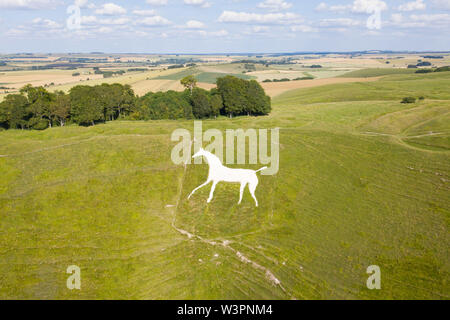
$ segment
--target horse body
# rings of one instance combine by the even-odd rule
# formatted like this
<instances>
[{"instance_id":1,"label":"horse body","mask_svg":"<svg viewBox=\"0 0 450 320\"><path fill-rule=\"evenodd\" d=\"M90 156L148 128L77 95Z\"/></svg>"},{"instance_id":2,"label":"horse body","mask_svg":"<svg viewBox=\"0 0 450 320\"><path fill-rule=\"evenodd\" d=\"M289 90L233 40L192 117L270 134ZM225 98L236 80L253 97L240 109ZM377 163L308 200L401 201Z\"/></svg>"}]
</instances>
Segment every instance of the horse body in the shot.
<instances>
[{"instance_id":1,"label":"horse body","mask_svg":"<svg viewBox=\"0 0 450 320\"><path fill-rule=\"evenodd\" d=\"M244 190L247 185L249 186L249 190L254 200L257 207L258 207L258 202L255 195L256 188L259 182L256 173L267 168L265 167L256 171L247 169L232 169L222 165L220 159L213 154L203 149L202 149L193 156L193 158L204 156L206 159L209 166L209 172L207 181L205 183L194 189L188 197L188 199L199 189L205 186L211 182L213 183L207 203L210 203L213 197L216 185L220 182L240 183L240 198L238 204L240 204L242 200Z\"/></svg>"}]
</instances>

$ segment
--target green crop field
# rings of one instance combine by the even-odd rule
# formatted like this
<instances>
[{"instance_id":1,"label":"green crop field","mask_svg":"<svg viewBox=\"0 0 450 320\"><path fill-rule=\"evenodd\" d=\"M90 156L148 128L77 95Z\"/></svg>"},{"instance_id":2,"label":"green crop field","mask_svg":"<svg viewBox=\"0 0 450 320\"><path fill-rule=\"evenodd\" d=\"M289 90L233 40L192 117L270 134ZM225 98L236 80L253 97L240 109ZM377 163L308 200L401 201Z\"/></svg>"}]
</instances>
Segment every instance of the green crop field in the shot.
<instances>
[{"instance_id":1,"label":"green crop field","mask_svg":"<svg viewBox=\"0 0 450 320\"><path fill-rule=\"evenodd\" d=\"M256 77L247 75L245 74L233 74L219 73L207 72L203 72L195 76L199 82L209 83L211 84L215 84L218 78L223 77L229 75L231 75L238 78L247 80L256 79Z\"/></svg>"},{"instance_id":2,"label":"green crop field","mask_svg":"<svg viewBox=\"0 0 450 320\"><path fill-rule=\"evenodd\" d=\"M193 121L118 121L92 127L71 126L40 131L7 130L0 134L0 299L118 299L122 298L151 299L450 299L449 229L450 219L450 72L429 74L389 75L376 82L336 84L287 92L274 98L271 116L208 120L203 122L203 128L280 128L280 170L275 176L261 176L256 194L261 205L256 209L247 190L241 205L237 205L239 185L219 183L213 202L206 204L209 188L200 189L189 201L187 195L207 178L207 165L176 166L171 161L171 133L178 128L193 129ZM74 264L81 268L81 290L68 290L66 268ZM381 290L368 290L366 268L377 264L381 269ZM414 104L399 103L405 95L426 98Z\"/></svg>"},{"instance_id":3,"label":"green crop field","mask_svg":"<svg viewBox=\"0 0 450 320\"><path fill-rule=\"evenodd\" d=\"M197 68L193 67L194 68L189 68L172 74L166 75L158 76L152 79L159 80L180 80L185 77L190 75L194 75L199 82L207 83L211 84L215 84L218 78L230 75L243 79L248 80L252 79L256 79L256 77L251 76L244 74L240 74L220 72L203 72L202 69Z\"/></svg>"}]
</instances>

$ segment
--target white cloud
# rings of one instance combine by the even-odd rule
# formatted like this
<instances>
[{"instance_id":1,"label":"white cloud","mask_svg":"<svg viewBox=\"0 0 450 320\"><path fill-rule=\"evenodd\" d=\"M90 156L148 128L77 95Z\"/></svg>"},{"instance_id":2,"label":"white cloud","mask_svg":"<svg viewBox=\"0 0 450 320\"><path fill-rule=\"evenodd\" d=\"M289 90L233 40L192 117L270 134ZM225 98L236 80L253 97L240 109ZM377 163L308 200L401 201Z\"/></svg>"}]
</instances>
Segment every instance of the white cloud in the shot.
<instances>
[{"instance_id":1,"label":"white cloud","mask_svg":"<svg viewBox=\"0 0 450 320\"><path fill-rule=\"evenodd\" d=\"M387 10L388 6L387 5L384 1L378 0L355 0L352 6L351 11L355 13L361 13L372 14L376 12L379 12Z\"/></svg>"},{"instance_id":2,"label":"white cloud","mask_svg":"<svg viewBox=\"0 0 450 320\"><path fill-rule=\"evenodd\" d=\"M95 4L87 2L89 1L87 0L75 0L74 3L74 5L79 7L82 8L87 8L91 9L95 8Z\"/></svg>"},{"instance_id":3,"label":"white cloud","mask_svg":"<svg viewBox=\"0 0 450 320\"><path fill-rule=\"evenodd\" d=\"M221 15L218 20L220 22L248 23L267 24L288 24L297 23L301 22L300 16L296 14L292 13L277 13L263 14L240 12L228 11L224 11Z\"/></svg>"},{"instance_id":4,"label":"white cloud","mask_svg":"<svg viewBox=\"0 0 450 320\"><path fill-rule=\"evenodd\" d=\"M196 30L186 30L185 32L186 34L197 35L204 37L224 37L228 35L229 34L227 30L221 29L223 30L215 31Z\"/></svg>"},{"instance_id":5,"label":"white cloud","mask_svg":"<svg viewBox=\"0 0 450 320\"><path fill-rule=\"evenodd\" d=\"M160 6L167 5L168 1L169 0L146 0L146 4L147 3L151 5L156 5Z\"/></svg>"},{"instance_id":6,"label":"white cloud","mask_svg":"<svg viewBox=\"0 0 450 320\"><path fill-rule=\"evenodd\" d=\"M0 8L11 9L30 9L34 10L41 9L51 9L61 3L59 0L0 0Z\"/></svg>"},{"instance_id":7,"label":"white cloud","mask_svg":"<svg viewBox=\"0 0 450 320\"><path fill-rule=\"evenodd\" d=\"M190 29L201 29L205 27L205 24L202 22L195 20L189 20L184 27Z\"/></svg>"},{"instance_id":8,"label":"white cloud","mask_svg":"<svg viewBox=\"0 0 450 320\"><path fill-rule=\"evenodd\" d=\"M114 31L114 29L110 27L102 27L98 29L97 28L96 32L101 33L110 33Z\"/></svg>"},{"instance_id":9,"label":"white cloud","mask_svg":"<svg viewBox=\"0 0 450 320\"><path fill-rule=\"evenodd\" d=\"M122 7L113 3L107 3L103 5L98 9L94 12L101 15L116 15L125 14L127 10Z\"/></svg>"},{"instance_id":10,"label":"white cloud","mask_svg":"<svg viewBox=\"0 0 450 320\"><path fill-rule=\"evenodd\" d=\"M152 16L156 14L156 11L152 9L153 10L135 10L134 9L133 14L140 16Z\"/></svg>"},{"instance_id":11,"label":"white cloud","mask_svg":"<svg viewBox=\"0 0 450 320\"><path fill-rule=\"evenodd\" d=\"M400 13L396 13L391 15L391 21L395 24L401 24L403 20L403 15Z\"/></svg>"},{"instance_id":12,"label":"white cloud","mask_svg":"<svg viewBox=\"0 0 450 320\"><path fill-rule=\"evenodd\" d=\"M210 32L209 34L212 36L221 37L227 36L229 34L227 30L222 29L222 30Z\"/></svg>"},{"instance_id":13,"label":"white cloud","mask_svg":"<svg viewBox=\"0 0 450 320\"><path fill-rule=\"evenodd\" d=\"M319 12L327 11L332 12L343 13L349 11L355 13L359 13L372 14L378 11L380 12L389 9L385 1L379 0L354 0L352 4L346 5L329 5L324 2L321 3L314 9Z\"/></svg>"},{"instance_id":14,"label":"white cloud","mask_svg":"<svg viewBox=\"0 0 450 320\"><path fill-rule=\"evenodd\" d=\"M322 2L323 3L321 3L317 6L315 10L318 11L326 11L328 10L328 6L327 4Z\"/></svg>"},{"instance_id":15,"label":"white cloud","mask_svg":"<svg viewBox=\"0 0 450 320\"><path fill-rule=\"evenodd\" d=\"M450 0L433 0L432 2L434 7L439 9L450 10Z\"/></svg>"},{"instance_id":16,"label":"white cloud","mask_svg":"<svg viewBox=\"0 0 450 320\"><path fill-rule=\"evenodd\" d=\"M29 31L25 29L18 27L19 28L14 28L10 29L7 31L5 33L6 36L15 37L21 36L29 33Z\"/></svg>"},{"instance_id":17,"label":"white cloud","mask_svg":"<svg viewBox=\"0 0 450 320\"><path fill-rule=\"evenodd\" d=\"M260 8L267 9L271 11L279 11L286 10L292 7L292 4L284 1L285 0L265 0L265 1L258 4L259 9Z\"/></svg>"},{"instance_id":18,"label":"white cloud","mask_svg":"<svg viewBox=\"0 0 450 320\"><path fill-rule=\"evenodd\" d=\"M416 15L414 14L410 16L410 20L416 21L429 23L440 24L450 24L450 15L448 14L426 14Z\"/></svg>"},{"instance_id":19,"label":"white cloud","mask_svg":"<svg viewBox=\"0 0 450 320\"><path fill-rule=\"evenodd\" d=\"M270 29L269 27L265 26L255 26L252 28L252 32L255 33L264 33L269 31Z\"/></svg>"},{"instance_id":20,"label":"white cloud","mask_svg":"<svg viewBox=\"0 0 450 320\"><path fill-rule=\"evenodd\" d=\"M168 30L160 34L160 37L164 38L168 38L172 37L174 38L182 36L190 36L194 38L198 38L199 36L203 38L220 37L224 37L228 35L229 35L228 31L224 29L219 30L215 31L209 31L205 29L189 29L185 27L185 25L181 26L178 26L174 29Z\"/></svg>"},{"instance_id":21,"label":"white cloud","mask_svg":"<svg viewBox=\"0 0 450 320\"><path fill-rule=\"evenodd\" d=\"M413 14L408 17L406 17L399 13L395 14L392 14L389 24L392 26L403 28L435 28L450 27L450 14L423 14L419 15Z\"/></svg>"},{"instance_id":22,"label":"white cloud","mask_svg":"<svg viewBox=\"0 0 450 320\"><path fill-rule=\"evenodd\" d=\"M342 13L350 9L351 9L352 6L350 5L329 5L325 3L322 2L317 6L315 10L320 12L322 11L326 11L337 12Z\"/></svg>"},{"instance_id":23,"label":"white cloud","mask_svg":"<svg viewBox=\"0 0 450 320\"><path fill-rule=\"evenodd\" d=\"M184 3L188 5L197 6L204 8L207 8L211 6L211 4L205 0L184 0Z\"/></svg>"},{"instance_id":24,"label":"white cloud","mask_svg":"<svg viewBox=\"0 0 450 320\"><path fill-rule=\"evenodd\" d=\"M307 25L295 25L290 28L292 32L298 32L307 33L318 32L318 30L317 29Z\"/></svg>"},{"instance_id":25,"label":"white cloud","mask_svg":"<svg viewBox=\"0 0 450 320\"><path fill-rule=\"evenodd\" d=\"M409 11L424 10L426 9L426 5L423 0L415 0L417 1L409 2L405 3L399 6L398 9L400 11Z\"/></svg>"},{"instance_id":26,"label":"white cloud","mask_svg":"<svg viewBox=\"0 0 450 320\"><path fill-rule=\"evenodd\" d=\"M324 27L346 27L357 26L362 25L360 21L349 18L337 18L333 19L323 19L319 22L319 26Z\"/></svg>"},{"instance_id":27,"label":"white cloud","mask_svg":"<svg viewBox=\"0 0 450 320\"><path fill-rule=\"evenodd\" d=\"M147 17L137 22L137 24L147 26L154 27L170 25L171 23L169 20L163 17L159 16L154 16L152 17Z\"/></svg>"},{"instance_id":28,"label":"white cloud","mask_svg":"<svg viewBox=\"0 0 450 320\"><path fill-rule=\"evenodd\" d=\"M81 24L83 27L90 26L87 28L91 28L96 26L99 27L103 25L112 26L120 26L129 25L131 20L128 17L110 18L99 19L95 16L83 16L82 14L81 19Z\"/></svg>"},{"instance_id":29,"label":"white cloud","mask_svg":"<svg viewBox=\"0 0 450 320\"><path fill-rule=\"evenodd\" d=\"M52 20L48 19L37 18L33 20L32 19L32 24L36 27L42 27L48 29L62 28L62 25Z\"/></svg>"},{"instance_id":30,"label":"white cloud","mask_svg":"<svg viewBox=\"0 0 450 320\"><path fill-rule=\"evenodd\" d=\"M122 18L117 18L113 19L109 18L107 19L103 19L99 20L100 25L101 24L108 25L124 25L129 23L130 21L130 19L125 17L120 17Z\"/></svg>"},{"instance_id":31,"label":"white cloud","mask_svg":"<svg viewBox=\"0 0 450 320\"><path fill-rule=\"evenodd\" d=\"M208 32L207 34L214 37L223 37L228 35L229 34L227 30L221 29L223 30Z\"/></svg>"},{"instance_id":32,"label":"white cloud","mask_svg":"<svg viewBox=\"0 0 450 320\"><path fill-rule=\"evenodd\" d=\"M81 18L81 22L82 26L84 24L92 25L90 24L96 24L98 21L96 16L86 16L82 15Z\"/></svg>"},{"instance_id":33,"label":"white cloud","mask_svg":"<svg viewBox=\"0 0 450 320\"><path fill-rule=\"evenodd\" d=\"M89 0L75 0L74 3L75 6L81 7L85 7L87 5L88 1Z\"/></svg>"}]
</instances>

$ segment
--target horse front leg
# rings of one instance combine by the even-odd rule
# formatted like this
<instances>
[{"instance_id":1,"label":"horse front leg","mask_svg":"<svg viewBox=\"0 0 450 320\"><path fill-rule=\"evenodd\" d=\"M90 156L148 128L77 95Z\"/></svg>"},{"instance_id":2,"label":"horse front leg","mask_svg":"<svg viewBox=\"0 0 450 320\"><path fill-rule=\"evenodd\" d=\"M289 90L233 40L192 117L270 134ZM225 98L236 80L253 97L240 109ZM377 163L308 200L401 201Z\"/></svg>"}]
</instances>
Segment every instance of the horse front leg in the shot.
<instances>
[{"instance_id":1,"label":"horse front leg","mask_svg":"<svg viewBox=\"0 0 450 320\"><path fill-rule=\"evenodd\" d=\"M205 183L199 186L192 191L188 197L189 200L191 197L196 191L205 186L211 182L211 180L207 180Z\"/></svg>"},{"instance_id":2,"label":"horse front leg","mask_svg":"<svg viewBox=\"0 0 450 320\"><path fill-rule=\"evenodd\" d=\"M207 201L207 203L210 203L212 201L215 189L218 182L219 181L213 181L213 183L210 193L209 197Z\"/></svg>"}]
</instances>

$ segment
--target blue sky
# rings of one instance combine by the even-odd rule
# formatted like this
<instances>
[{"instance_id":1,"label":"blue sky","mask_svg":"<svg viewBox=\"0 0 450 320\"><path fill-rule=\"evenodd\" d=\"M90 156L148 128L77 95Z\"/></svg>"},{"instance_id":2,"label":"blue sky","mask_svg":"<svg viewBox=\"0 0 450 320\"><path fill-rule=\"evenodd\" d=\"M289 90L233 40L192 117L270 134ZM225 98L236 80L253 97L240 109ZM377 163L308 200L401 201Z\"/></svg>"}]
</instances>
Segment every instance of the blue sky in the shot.
<instances>
[{"instance_id":1,"label":"blue sky","mask_svg":"<svg viewBox=\"0 0 450 320\"><path fill-rule=\"evenodd\" d=\"M23 52L87 52L96 51L120 53L125 52L148 53L225 53L248 52L340 51L373 50L450 50L450 0L324 0L320 1L268 0L97 0L0 0L0 53Z\"/></svg>"}]
</instances>

